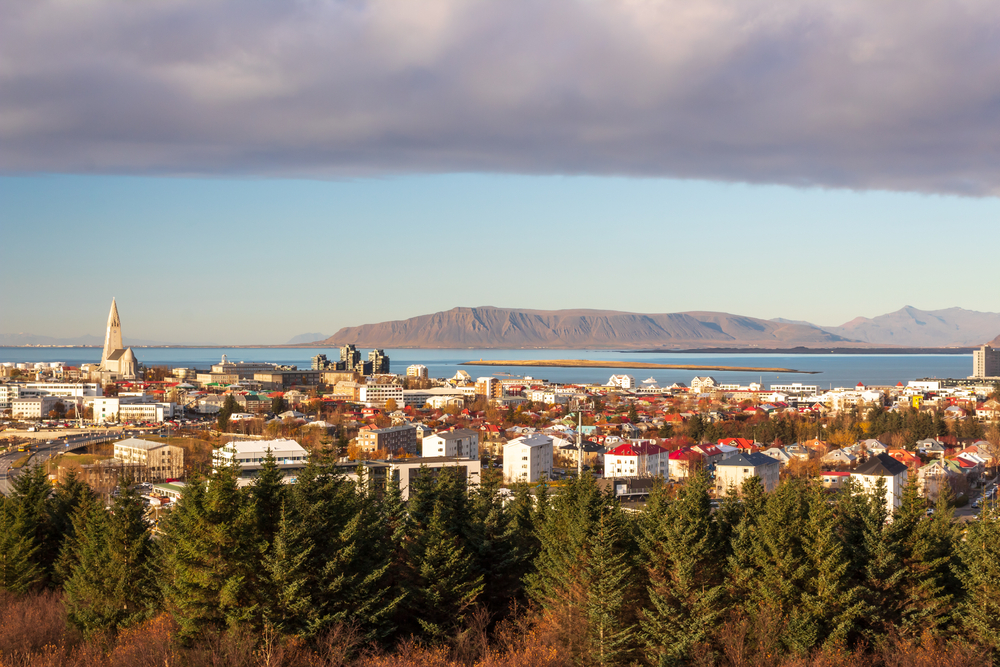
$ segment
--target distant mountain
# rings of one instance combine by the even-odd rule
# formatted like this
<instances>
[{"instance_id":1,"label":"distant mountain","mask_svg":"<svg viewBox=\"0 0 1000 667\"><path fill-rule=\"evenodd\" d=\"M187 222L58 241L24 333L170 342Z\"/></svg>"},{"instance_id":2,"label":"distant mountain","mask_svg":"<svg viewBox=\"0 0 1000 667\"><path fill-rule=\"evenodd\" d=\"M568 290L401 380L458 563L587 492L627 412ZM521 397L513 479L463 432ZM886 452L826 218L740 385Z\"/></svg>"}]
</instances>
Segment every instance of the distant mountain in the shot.
<instances>
[{"instance_id":1,"label":"distant mountain","mask_svg":"<svg viewBox=\"0 0 1000 667\"><path fill-rule=\"evenodd\" d=\"M712 346L739 347L759 346L766 347L849 345L851 340L810 325L782 323L724 313L698 312L647 314L593 310L563 310L551 311L480 307L475 308L459 307L451 310L402 320L344 328L319 343L330 346L352 343L362 347L395 348L416 347L437 348L627 348Z\"/></svg>"},{"instance_id":2,"label":"distant mountain","mask_svg":"<svg viewBox=\"0 0 1000 667\"><path fill-rule=\"evenodd\" d=\"M298 345L311 343L323 340L329 337L327 334L319 333L306 333L295 336L286 343L288 345Z\"/></svg>"},{"instance_id":3,"label":"distant mountain","mask_svg":"<svg viewBox=\"0 0 1000 667\"><path fill-rule=\"evenodd\" d=\"M914 347L978 346L996 337L1000 329L1000 313L980 312L955 307L941 310L925 311L907 305L898 311L873 318L859 317L838 327L821 327L827 332L847 338L878 345L894 345Z\"/></svg>"}]
</instances>

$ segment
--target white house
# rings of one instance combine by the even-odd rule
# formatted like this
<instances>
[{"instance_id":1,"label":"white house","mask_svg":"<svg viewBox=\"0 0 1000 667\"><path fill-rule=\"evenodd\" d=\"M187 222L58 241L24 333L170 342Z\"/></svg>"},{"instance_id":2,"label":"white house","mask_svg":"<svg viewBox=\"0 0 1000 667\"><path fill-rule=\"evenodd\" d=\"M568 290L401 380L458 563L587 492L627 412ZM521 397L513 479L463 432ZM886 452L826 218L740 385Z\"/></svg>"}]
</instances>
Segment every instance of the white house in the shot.
<instances>
[{"instance_id":1,"label":"white house","mask_svg":"<svg viewBox=\"0 0 1000 667\"><path fill-rule=\"evenodd\" d=\"M890 513L901 505L903 490L907 482L908 469L906 465L887 454L883 453L871 457L852 472L851 477L860 483L863 489L867 491L874 488L880 478L885 479L887 508Z\"/></svg>"},{"instance_id":2,"label":"white house","mask_svg":"<svg viewBox=\"0 0 1000 667\"><path fill-rule=\"evenodd\" d=\"M455 429L457 430L441 431L431 435L424 436L422 440L422 457L457 457L467 459L478 459L479 432L471 429Z\"/></svg>"},{"instance_id":3,"label":"white house","mask_svg":"<svg viewBox=\"0 0 1000 667\"><path fill-rule=\"evenodd\" d=\"M536 482L542 474L550 477L552 470L553 455L552 440L547 435L536 433L510 440L503 448L504 468L504 478L506 482L515 482L519 481Z\"/></svg>"},{"instance_id":4,"label":"white house","mask_svg":"<svg viewBox=\"0 0 1000 667\"><path fill-rule=\"evenodd\" d=\"M731 489L738 493L747 479L755 476L760 478L765 491L769 492L776 488L779 482L780 466L779 461L761 453L740 454L716 463L716 490L719 495L728 493Z\"/></svg>"},{"instance_id":5,"label":"white house","mask_svg":"<svg viewBox=\"0 0 1000 667\"><path fill-rule=\"evenodd\" d=\"M612 375L606 384L606 386L632 390L636 388L636 381L633 376L625 374L619 375Z\"/></svg>"},{"instance_id":6,"label":"white house","mask_svg":"<svg viewBox=\"0 0 1000 667\"><path fill-rule=\"evenodd\" d=\"M624 443L604 454L604 477L654 477L659 476L665 479L669 477L669 451L657 445L644 441Z\"/></svg>"}]
</instances>

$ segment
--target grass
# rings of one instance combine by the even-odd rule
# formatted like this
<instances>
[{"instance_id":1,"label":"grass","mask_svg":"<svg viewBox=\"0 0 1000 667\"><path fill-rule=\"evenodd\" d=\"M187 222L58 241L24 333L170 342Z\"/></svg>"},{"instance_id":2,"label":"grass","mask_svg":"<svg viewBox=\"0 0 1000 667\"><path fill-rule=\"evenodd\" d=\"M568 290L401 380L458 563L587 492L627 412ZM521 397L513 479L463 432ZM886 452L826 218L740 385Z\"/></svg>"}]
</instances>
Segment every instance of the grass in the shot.
<instances>
[{"instance_id":1,"label":"grass","mask_svg":"<svg viewBox=\"0 0 1000 667\"><path fill-rule=\"evenodd\" d=\"M33 453L27 453L26 455L20 458L11 465L11 469L19 469L24 467L28 462L33 455Z\"/></svg>"}]
</instances>

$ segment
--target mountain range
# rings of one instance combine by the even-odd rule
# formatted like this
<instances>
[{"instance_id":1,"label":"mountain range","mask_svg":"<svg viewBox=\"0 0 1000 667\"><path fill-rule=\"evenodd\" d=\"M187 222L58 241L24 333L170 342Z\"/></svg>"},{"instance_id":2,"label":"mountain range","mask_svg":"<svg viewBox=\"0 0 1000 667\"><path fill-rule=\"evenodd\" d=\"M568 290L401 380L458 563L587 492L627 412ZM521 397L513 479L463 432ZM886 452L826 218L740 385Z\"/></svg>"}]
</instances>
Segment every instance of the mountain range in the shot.
<instances>
[{"instance_id":1,"label":"mountain range","mask_svg":"<svg viewBox=\"0 0 1000 667\"><path fill-rule=\"evenodd\" d=\"M450 310L406 319L343 328L332 336L313 342L326 347L350 343L369 348L625 348L760 347L764 348L813 347L968 347L981 345L996 336L1000 343L1000 313L986 313L954 308L926 312L909 306L895 312L873 318L857 318L838 327L819 326L808 322L783 319L767 320L725 313L699 311L657 314L644 314L602 310L527 310L487 306L454 308Z\"/></svg>"}]
</instances>

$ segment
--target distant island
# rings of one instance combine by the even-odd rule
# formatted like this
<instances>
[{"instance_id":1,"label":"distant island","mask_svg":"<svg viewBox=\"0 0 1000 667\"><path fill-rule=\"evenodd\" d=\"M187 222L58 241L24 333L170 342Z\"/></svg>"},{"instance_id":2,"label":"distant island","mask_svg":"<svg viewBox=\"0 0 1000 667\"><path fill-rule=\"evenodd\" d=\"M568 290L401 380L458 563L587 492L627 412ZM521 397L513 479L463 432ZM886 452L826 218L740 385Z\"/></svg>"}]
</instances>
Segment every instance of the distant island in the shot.
<instances>
[{"instance_id":1,"label":"distant island","mask_svg":"<svg viewBox=\"0 0 1000 667\"><path fill-rule=\"evenodd\" d=\"M683 365L622 361L605 361L564 359L562 360L483 360L463 362L459 365L478 366L554 367L573 368L611 368L616 369L625 368L636 369L669 370L720 371L816 374L820 371L805 371L785 368L767 367L754 367L711 365Z\"/></svg>"}]
</instances>

